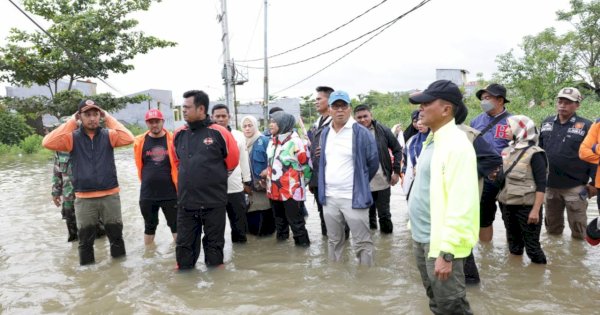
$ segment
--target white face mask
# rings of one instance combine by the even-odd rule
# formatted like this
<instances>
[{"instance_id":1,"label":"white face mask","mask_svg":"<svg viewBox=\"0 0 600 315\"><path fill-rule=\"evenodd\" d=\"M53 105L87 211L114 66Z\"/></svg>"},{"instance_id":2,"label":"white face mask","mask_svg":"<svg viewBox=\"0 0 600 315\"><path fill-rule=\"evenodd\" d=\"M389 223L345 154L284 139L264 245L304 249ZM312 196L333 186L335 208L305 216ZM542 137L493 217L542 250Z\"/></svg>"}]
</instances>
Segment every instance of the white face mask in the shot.
<instances>
[{"instance_id":1,"label":"white face mask","mask_svg":"<svg viewBox=\"0 0 600 315\"><path fill-rule=\"evenodd\" d=\"M484 112L488 112L494 109L494 104L487 100L482 100L480 104L481 108Z\"/></svg>"}]
</instances>

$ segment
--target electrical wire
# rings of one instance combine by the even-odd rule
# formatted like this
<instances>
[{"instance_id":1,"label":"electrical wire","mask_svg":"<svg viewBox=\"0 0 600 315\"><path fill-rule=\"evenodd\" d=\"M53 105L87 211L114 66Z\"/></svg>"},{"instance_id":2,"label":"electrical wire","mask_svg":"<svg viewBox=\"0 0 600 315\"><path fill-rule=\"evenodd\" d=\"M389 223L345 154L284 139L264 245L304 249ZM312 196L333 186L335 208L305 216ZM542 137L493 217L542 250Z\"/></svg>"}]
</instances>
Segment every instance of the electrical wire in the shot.
<instances>
[{"instance_id":1,"label":"electrical wire","mask_svg":"<svg viewBox=\"0 0 600 315\"><path fill-rule=\"evenodd\" d=\"M330 67L338 62L370 41L377 36L390 27L399 20L408 14L416 10L432 0L423 0L422 2L413 8L397 18L393 23L385 23L388 25L381 29L377 33L370 37L359 45L345 54L335 60L326 66L317 71L301 80L285 88L280 90L273 93L275 95L287 90L300 84L311 78Z\"/></svg>"},{"instance_id":2,"label":"electrical wire","mask_svg":"<svg viewBox=\"0 0 600 315\"><path fill-rule=\"evenodd\" d=\"M346 42L342 44L313 56L295 62L279 65L269 67L270 69L274 69L286 67L303 63L322 56L344 47L356 41L381 29L386 29L390 26L394 24L402 18L408 14L414 11L431 0L424 0L416 6L410 10L395 18L388 22L383 24L372 30ZM256 67L244 65L238 65L250 69L265 69L262 67Z\"/></svg>"},{"instance_id":3,"label":"electrical wire","mask_svg":"<svg viewBox=\"0 0 600 315\"><path fill-rule=\"evenodd\" d=\"M79 57L79 56L74 53L67 48L58 41L29 15L12 0L7 0L14 6L33 23L47 36L51 39L53 43L63 50L68 56L72 60L78 63L82 66L87 70L93 73L94 71L89 68ZM114 87L106 81L99 77L95 78L99 80L106 85L111 89L121 95L125 95L123 93Z\"/></svg>"},{"instance_id":4,"label":"electrical wire","mask_svg":"<svg viewBox=\"0 0 600 315\"><path fill-rule=\"evenodd\" d=\"M365 11L359 15L353 18L347 22L324 34L316 38L298 46L287 50L267 57L268 58L274 58L299 49L302 48L319 40L344 27L358 19L374 9L378 7L388 1L386 0L381 1L381 2ZM257 59L244 60L240 60L237 62L251 62L264 60L264 58L255 58Z\"/></svg>"}]
</instances>

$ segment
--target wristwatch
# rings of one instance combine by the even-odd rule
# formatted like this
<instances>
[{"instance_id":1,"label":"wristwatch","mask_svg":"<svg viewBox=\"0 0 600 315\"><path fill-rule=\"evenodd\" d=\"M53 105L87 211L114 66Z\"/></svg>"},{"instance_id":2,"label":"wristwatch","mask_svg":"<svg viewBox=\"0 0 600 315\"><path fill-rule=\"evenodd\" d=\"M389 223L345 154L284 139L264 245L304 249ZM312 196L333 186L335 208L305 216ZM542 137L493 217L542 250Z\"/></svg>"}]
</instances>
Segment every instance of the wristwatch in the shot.
<instances>
[{"instance_id":1,"label":"wristwatch","mask_svg":"<svg viewBox=\"0 0 600 315\"><path fill-rule=\"evenodd\" d=\"M454 259L454 255L450 253L442 252L440 252L440 256L442 257L444 261L448 262L452 262Z\"/></svg>"}]
</instances>

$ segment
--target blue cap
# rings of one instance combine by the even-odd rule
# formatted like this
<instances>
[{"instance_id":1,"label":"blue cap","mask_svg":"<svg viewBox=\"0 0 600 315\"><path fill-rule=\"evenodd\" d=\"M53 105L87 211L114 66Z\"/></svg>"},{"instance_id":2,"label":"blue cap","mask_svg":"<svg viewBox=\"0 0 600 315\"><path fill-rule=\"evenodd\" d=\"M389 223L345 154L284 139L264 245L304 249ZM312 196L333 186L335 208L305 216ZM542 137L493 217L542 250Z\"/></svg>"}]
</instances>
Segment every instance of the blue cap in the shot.
<instances>
[{"instance_id":1,"label":"blue cap","mask_svg":"<svg viewBox=\"0 0 600 315\"><path fill-rule=\"evenodd\" d=\"M339 90L331 93L329 97L329 106L330 106L336 101L341 100L347 103L348 104L350 104L350 99L348 93Z\"/></svg>"}]
</instances>

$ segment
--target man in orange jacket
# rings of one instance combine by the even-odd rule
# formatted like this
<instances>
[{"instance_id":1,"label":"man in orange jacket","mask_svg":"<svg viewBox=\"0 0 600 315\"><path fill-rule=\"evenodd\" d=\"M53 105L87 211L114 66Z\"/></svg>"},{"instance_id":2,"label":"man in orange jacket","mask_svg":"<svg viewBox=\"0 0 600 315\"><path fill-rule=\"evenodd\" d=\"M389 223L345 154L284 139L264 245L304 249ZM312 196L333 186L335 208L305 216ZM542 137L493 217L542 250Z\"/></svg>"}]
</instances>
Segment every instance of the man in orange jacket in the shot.
<instances>
[{"instance_id":1,"label":"man in orange jacket","mask_svg":"<svg viewBox=\"0 0 600 315\"><path fill-rule=\"evenodd\" d=\"M586 136L581 144L579 148L579 155L580 159L589 163L596 165L600 168L600 119L597 119L593 125L590 128ZM594 185L595 186L593 190L589 191L590 198L597 194L597 189L600 188L600 173L597 169L595 176ZM600 198L597 198L598 208L600 213Z\"/></svg>"},{"instance_id":2,"label":"man in orange jacket","mask_svg":"<svg viewBox=\"0 0 600 315\"><path fill-rule=\"evenodd\" d=\"M96 237L96 227L100 218L104 222L106 233L110 243L110 253L113 258L125 256L126 252L122 234L123 225L116 167L114 157L114 148L131 144L134 139L132 133L113 117L99 107L93 100L88 99L80 102L77 113L69 120L47 135L43 140L42 145L49 150L70 152L73 163L73 183L76 199L74 204L78 231L80 265L91 264L95 262L94 251L94 241ZM106 128L100 126L100 120L103 116ZM76 122L81 120L81 126Z\"/></svg>"},{"instance_id":3,"label":"man in orange jacket","mask_svg":"<svg viewBox=\"0 0 600 315\"><path fill-rule=\"evenodd\" d=\"M145 116L145 120L148 130L143 134L136 137L134 143L134 157L141 184L139 203L141 212L145 222L144 239L145 245L150 245L154 243L156 229L159 222L159 209L162 209L168 225L175 241L177 234L177 193L176 189L178 172L175 163L175 153L173 147L173 135L163 127L164 123L164 115L157 109L150 109Z\"/></svg>"}]
</instances>

